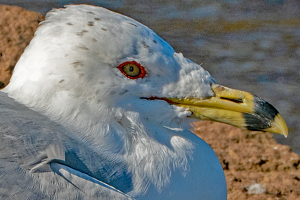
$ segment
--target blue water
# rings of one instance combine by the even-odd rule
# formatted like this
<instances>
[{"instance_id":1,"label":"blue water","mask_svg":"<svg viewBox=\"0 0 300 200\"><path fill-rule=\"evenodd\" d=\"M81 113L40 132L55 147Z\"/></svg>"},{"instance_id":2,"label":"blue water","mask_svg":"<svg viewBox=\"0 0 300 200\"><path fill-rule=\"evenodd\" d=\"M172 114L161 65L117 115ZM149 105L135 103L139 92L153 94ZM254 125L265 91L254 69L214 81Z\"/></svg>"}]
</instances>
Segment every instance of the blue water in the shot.
<instances>
[{"instance_id":1,"label":"blue water","mask_svg":"<svg viewBox=\"0 0 300 200\"><path fill-rule=\"evenodd\" d=\"M66 4L73 4L86 3L105 7L124 14L137 20L151 28L174 47L177 52L181 52L188 58L197 63L203 63L202 66L209 71L218 83L234 88L249 91L267 100L277 108L287 122L290 132L287 139L279 135L274 135L275 139L282 144L287 144L300 155L300 138L299 134L300 126L300 110L298 106L300 102L299 88L300 78L300 2L295 0L254 0L250 1L242 0L182 1L177 0L163 1L138 1L134 0L98 1L88 0L84 1L76 0L66 0L62 1L54 0L24 0L0 0L0 4L17 5L29 10L40 12L44 14L52 8L61 7ZM247 21L253 28L239 28L235 31L230 31L220 28L226 22L234 23Z\"/></svg>"}]
</instances>

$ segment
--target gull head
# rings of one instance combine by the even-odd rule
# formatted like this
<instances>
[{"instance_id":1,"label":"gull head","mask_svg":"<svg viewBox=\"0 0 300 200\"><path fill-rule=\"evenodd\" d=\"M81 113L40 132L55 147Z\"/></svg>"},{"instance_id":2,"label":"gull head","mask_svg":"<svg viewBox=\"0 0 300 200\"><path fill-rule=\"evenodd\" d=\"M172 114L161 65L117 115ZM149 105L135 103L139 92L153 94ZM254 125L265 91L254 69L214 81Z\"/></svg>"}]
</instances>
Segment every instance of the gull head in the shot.
<instances>
[{"instance_id":1,"label":"gull head","mask_svg":"<svg viewBox=\"0 0 300 200\"><path fill-rule=\"evenodd\" d=\"M100 7L84 5L70 5L63 9L56 9L49 12L35 34L35 36L16 65L13 75L9 84L4 90L9 96L68 128L73 132L75 138L79 138L96 151L107 152L125 163L134 180L133 190L138 194L145 193L151 184L159 190L171 183L172 170L180 169L180 176L196 168L201 171L217 168L214 173L208 173L207 183L198 182L204 188L218 187L219 173L223 173L218 160L208 145L189 131L191 122L201 119L223 122L240 128L257 131L267 131L287 135L287 126L278 111L270 104L262 99L247 92L232 89L217 84L210 74L199 65L187 59L180 53L176 53L171 46L146 26L128 17ZM224 176L220 184L226 187ZM199 155L194 154L199 149Z\"/></svg>"},{"instance_id":2,"label":"gull head","mask_svg":"<svg viewBox=\"0 0 300 200\"><path fill-rule=\"evenodd\" d=\"M60 120L69 125L78 128L88 129L98 122L108 121L112 118L120 120L125 113L137 114L138 118L165 126L179 128L191 122L191 118L205 119L225 122L245 129L268 131L287 135L287 128L284 121L276 109L267 102L251 94L217 85L209 73L200 66L187 59L180 53L176 53L171 46L151 30L138 22L130 18L103 8L85 5L79 6L69 6L65 9L57 9L48 13L45 20L38 29L34 38L16 66L10 83L6 89L10 96L36 110L44 113L52 119Z\"/></svg>"},{"instance_id":3,"label":"gull head","mask_svg":"<svg viewBox=\"0 0 300 200\"><path fill-rule=\"evenodd\" d=\"M192 113L187 109L173 105L168 101L161 99L152 102L150 97L167 98L178 98L193 97L203 99L214 95L210 85L215 81L203 68L187 59L180 53L174 52L173 48L150 29L136 21L130 18L99 7L83 6L79 8L75 6L69 6L65 9L53 10L47 14L46 18L37 31L34 38L16 66L10 83L5 90L13 97L19 101L38 111L42 112L53 119L64 121L69 124L83 128L94 123L106 121L111 117L120 120L125 113L137 113L140 118L167 126L173 123L178 124ZM79 122L83 120L86 124Z\"/></svg>"}]
</instances>

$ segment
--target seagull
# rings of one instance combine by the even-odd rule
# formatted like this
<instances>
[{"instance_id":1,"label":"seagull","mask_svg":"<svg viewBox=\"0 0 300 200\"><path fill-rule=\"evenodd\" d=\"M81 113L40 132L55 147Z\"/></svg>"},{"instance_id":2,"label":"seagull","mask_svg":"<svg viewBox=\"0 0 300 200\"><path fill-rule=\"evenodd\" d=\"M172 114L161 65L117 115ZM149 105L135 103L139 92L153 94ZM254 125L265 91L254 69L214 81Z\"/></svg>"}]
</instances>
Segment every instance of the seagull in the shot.
<instances>
[{"instance_id":1,"label":"seagull","mask_svg":"<svg viewBox=\"0 0 300 200\"><path fill-rule=\"evenodd\" d=\"M253 131L265 131L287 135L288 131L285 121L272 105L260 98L249 93L219 85L201 66L187 59L180 53L176 53L171 46L151 30L133 19L101 7L86 5L69 5L64 8L51 10L36 32L34 37L16 65L10 83L0 93L0 136L0 199L169 199L203 199L218 200L227 199L226 181L222 167L215 153L208 144L193 133L193 122L200 120L209 120L222 122Z\"/></svg>"}]
</instances>

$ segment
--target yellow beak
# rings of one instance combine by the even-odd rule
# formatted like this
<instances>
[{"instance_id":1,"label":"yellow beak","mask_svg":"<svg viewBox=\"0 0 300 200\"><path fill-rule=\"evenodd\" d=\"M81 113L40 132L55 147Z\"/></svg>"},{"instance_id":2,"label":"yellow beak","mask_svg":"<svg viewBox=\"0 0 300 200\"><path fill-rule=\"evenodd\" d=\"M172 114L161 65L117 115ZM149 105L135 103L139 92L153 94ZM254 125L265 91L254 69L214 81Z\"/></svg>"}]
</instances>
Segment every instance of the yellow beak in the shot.
<instances>
[{"instance_id":1,"label":"yellow beak","mask_svg":"<svg viewBox=\"0 0 300 200\"><path fill-rule=\"evenodd\" d=\"M215 96L206 99L188 98L162 98L170 103L183 107L192 112L191 117L203 120L208 120L226 123L237 127L254 131L264 131L281 134L287 137L288 133L288 129L284 120L275 108L270 104L264 100L247 92L236 90L219 85L213 84L211 87L215 94Z\"/></svg>"}]
</instances>

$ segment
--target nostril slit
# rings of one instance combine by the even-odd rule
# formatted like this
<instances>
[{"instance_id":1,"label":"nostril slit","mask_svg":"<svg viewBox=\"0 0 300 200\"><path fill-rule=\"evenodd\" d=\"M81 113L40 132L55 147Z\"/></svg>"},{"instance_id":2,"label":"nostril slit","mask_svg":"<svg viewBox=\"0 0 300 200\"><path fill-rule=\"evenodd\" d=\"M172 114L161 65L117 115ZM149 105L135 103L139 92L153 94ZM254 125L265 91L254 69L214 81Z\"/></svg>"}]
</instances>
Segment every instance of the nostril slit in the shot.
<instances>
[{"instance_id":1,"label":"nostril slit","mask_svg":"<svg viewBox=\"0 0 300 200\"><path fill-rule=\"evenodd\" d=\"M219 98L225 100L226 100L236 103L243 103L243 99L233 99L222 97Z\"/></svg>"}]
</instances>

